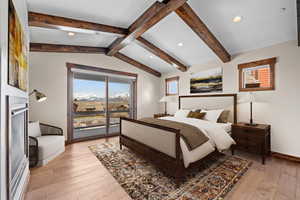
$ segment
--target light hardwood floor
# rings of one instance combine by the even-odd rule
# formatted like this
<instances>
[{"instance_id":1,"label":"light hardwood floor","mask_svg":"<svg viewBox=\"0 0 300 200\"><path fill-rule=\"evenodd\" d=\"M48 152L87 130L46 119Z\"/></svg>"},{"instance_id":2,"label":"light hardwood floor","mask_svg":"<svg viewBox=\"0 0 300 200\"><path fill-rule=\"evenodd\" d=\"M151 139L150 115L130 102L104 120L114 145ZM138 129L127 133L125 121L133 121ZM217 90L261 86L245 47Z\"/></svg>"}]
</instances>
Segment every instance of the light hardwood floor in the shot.
<instances>
[{"instance_id":1,"label":"light hardwood floor","mask_svg":"<svg viewBox=\"0 0 300 200\"><path fill-rule=\"evenodd\" d=\"M90 151L88 148L89 145L98 144L106 141L105 139L97 140L73 144L66 147L66 151L60 156L54 160L50 162L47 166L38 168L32 170L28 190L25 199L28 200L118 200L129 200L131 199L118 183L102 165L94 155ZM226 199L233 200L300 200L300 164L275 158L269 158L265 165L261 165L259 157L252 155L239 153L240 156L253 160L253 164L246 174L227 196ZM118 138L112 138L107 141L115 140Z\"/></svg>"}]
</instances>

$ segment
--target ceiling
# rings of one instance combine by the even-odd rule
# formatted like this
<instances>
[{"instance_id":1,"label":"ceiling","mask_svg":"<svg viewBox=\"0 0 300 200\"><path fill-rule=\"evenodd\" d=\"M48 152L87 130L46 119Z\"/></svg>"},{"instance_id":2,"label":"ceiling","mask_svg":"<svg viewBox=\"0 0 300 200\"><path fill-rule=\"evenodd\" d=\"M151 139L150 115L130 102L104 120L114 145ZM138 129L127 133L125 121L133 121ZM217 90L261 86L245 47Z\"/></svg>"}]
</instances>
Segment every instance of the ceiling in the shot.
<instances>
[{"instance_id":1,"label":"ceiling","mask_svg":"<svg viewBox=\"0 0 300 200\"><path fill-rule=\"evenodd\" d=\"M246 51L264 47L291 40L297 40L296 4L296 0L212 0L208 1L188 0L189 4L231 55ZM65 17L87 21L127 28L151 5L156 1L154 0L108 0L88 0L88 4L86 0L49 0L45 1L37 0L27 0L30 11ZM218 58L196 34L174 13L172 13L150 29L142 36L147 40L189 66L191 65L204 63L210 60ZM31 27L31 42L60 44L107 47L117 36L109 34L97 34L78 33L72 37L68 36L66 32L59 30L52 30L48 29ZM136 44L132 43L120 52L160 72L165 73L177 70L167 63ZM238 23L233 23L232 20L237 15L242 16L242 21ZM184 46L177 46L181 42Z\"/></svg>"}]
</instances>

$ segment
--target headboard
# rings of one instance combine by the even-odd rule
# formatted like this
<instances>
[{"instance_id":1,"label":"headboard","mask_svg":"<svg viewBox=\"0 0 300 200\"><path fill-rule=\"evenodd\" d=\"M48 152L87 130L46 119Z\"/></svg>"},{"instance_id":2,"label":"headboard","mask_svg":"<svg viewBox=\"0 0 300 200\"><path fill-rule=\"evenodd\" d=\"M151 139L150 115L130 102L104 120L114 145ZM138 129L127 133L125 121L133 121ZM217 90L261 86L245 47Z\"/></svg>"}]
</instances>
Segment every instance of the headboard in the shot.
<instances>
[{"instance_id":1,"label":"headboard","mask_svg":"<svg viewBox=\"0 0 300 200\"><path fill-rule=\"evenodd\" d=\"M229 120L231 122L236 123L237 121L237 94L213 94L211 95L195 95L179 96L179 101L178 106L179 104L179 109L194 109L196 108L209 110L216 109L223 109L228 110L230 111Z\"/></svg>"}]
</instances>

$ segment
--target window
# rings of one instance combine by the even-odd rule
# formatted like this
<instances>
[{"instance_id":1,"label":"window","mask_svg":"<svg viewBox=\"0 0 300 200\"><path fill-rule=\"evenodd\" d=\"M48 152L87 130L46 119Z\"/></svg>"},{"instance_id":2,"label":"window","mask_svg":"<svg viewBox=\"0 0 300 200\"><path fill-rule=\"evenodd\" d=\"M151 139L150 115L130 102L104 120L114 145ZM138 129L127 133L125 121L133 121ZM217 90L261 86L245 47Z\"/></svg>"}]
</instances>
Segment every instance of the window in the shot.
<instances>
[{"instance_id":1,"label":"window","mask_svg":"<svg viewBox=\"0 0 300 200\"><path fill-rule=\"evenodd\" d=\"M166 82L166 86L165 84L166 90L166 96L174 95L178 95L179 93L179 77L171 77L173 78L169 78L165 80Z\"/></svg>"},{"instance_id":2,"label":"window","mask_svg":"<svg viewBox=\"0 0 300 200\"><path fill-rule=\"evenodd\" d=\"M276 89L275 88L274 82L275 84L274 67L276 62L276 58L269 58L271 59L267 59L248 63L241 64L238 66L239 70L239 83L240 91L257 91L272 90Z\"/></svg>"}]
</instances>

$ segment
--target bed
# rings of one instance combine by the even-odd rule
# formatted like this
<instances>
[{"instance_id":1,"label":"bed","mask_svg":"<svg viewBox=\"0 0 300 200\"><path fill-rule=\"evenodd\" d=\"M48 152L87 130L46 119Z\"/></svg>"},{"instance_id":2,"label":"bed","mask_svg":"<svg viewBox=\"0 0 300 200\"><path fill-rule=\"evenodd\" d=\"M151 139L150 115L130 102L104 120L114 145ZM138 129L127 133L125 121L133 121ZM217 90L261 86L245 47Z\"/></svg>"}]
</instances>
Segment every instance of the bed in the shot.
<instances>
[{"instance_id":1,"label":"bed","mask_svg":"<svg viewBox=\"0 0 300 200\"><path fill-rule=\"evenodd\" d=\"M220 123L197 119L177 116L164 117L159 119L186 124L196 127L204 133L208 137L208 141L199 146L193 150L189 149L187 143L183 139L182 133L178 129L153 123L149 123L142 120L138 120L126 118L120 118L120 149L123 145L141 155L153 163L164 172L169 175L174 177L178 184L182 178L187 168L200 164L202 159L222 151L229 148L234 142L230 136L231 128L231 123L237 123L237 94L215 94L213 95L199 95L179 96L179 103L178 101L179 110L192 110L200 107L203 110L210 110L223 109L229 111L228 123Z\"/></svg>"}]
</instances>

